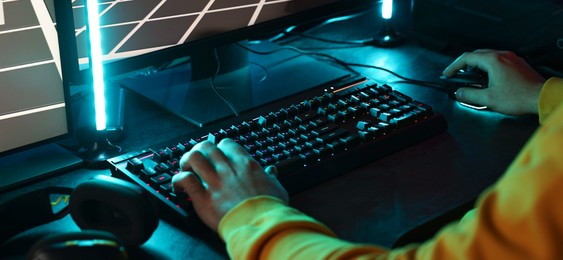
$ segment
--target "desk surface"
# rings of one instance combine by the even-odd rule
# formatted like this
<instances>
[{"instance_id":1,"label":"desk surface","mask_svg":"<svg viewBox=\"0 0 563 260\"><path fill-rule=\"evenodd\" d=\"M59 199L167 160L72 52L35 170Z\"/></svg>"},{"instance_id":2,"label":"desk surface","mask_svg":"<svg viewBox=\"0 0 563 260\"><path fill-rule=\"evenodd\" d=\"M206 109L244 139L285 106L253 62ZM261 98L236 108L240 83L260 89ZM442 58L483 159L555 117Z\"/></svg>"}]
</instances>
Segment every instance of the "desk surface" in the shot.
<instances>
[{"instance_id":1,"label":"desk surface","mask_svg":"<svg viewBox=\"0 0 563 260\"><path fill-rule=\"evenodd\" d=\"M388 73L373 69L357 68L360 72L380 82L389 82L391 86L431 106L448 120L449 128L445 133L388 156L291 197L291 205L330 226L339 237L346 240L390 246L401 233L418 224L464 202L472 199L498 179L523 145L537 127L537 118L504 116L493 112L473 110L459 105L443 92L418 85L399 83L399 79ZM374 47L351 47L320 42L308 39L300 39L292 44L298 47L307 48L330 54L347 61L384 67L410 78L428 81L437 81L441 71L455 58L422 48L410 37L405 45L390 49L382 49ZM130 151L145 148L152 144L194 131L196 127L133 95L127 95L126 139L118 144ZM159 226L149 241L140 248L133 251L134 256L152 259L206 258L227 258L223 243L210 231L192 234L161 220ZM372 17L367 14L348 21L327 25L314 32L318 36L334 39L363 39L374 32ZM38 227L21 234L4 245L0 250L11 256L24 252L39 236L52 232L79 230L68 216L61 220ZM10 192L12 196L47 185L75 186L82 181L96 174L109 174L108 170L81 170L59 176Z\"/></svg>"}]
</instances>

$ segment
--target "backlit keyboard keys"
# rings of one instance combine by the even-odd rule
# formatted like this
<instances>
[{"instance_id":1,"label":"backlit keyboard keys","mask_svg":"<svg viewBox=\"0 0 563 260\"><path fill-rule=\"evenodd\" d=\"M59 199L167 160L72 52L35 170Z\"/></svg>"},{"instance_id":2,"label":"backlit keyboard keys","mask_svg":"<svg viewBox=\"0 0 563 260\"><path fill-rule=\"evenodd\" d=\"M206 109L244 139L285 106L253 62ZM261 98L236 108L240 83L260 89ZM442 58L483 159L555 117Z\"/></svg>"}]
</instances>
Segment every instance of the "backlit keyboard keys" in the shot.
<instances>
[{"instance_id":1,"label":"backlit keyboard keys","mask_svg":"<svg viewBox=\"0 0 563 260\"><path fill-rule=\"evenodd\" d=\"M143 181L148 182L148 180L152 177L157 175L158 174L154 169L150 168L145 168L147 169L142 170L140 175L139 176Z\"/></svg>"},{"instance_id":2,"label":"backlit keyboard keys","mask_svg":"<svg viewBox=\"0 0 563 260\"><path fill-rule=\"evenodd\" d=\"M335 139L339 138L348 134L348 130L346 129L340 128L333 132L317 137L317 139L316 140L322 143L327 143L332 141Z\"/></svg>"},{"instance_id":3,"label":"backlit keyboard keys","mask_svg":"<svg viewBox=\"0 0 563 260\"><path fill-rule=\"evenodd\" d=\"M340 139L345 144L347 149L350 149L360 144L361 142L361 141L358 135L353 134Z\"/></svg>"},{"instance_id":4,"label":"backlit keyboard keys","mask_svg":"<svg viewBox=\"0 0 563 260\"><path fill-rule=\"evenodd\" d=\"M159 163L159 164L155 166L154 170L158 173L165 173L171 170L169 165L166 163Z\"/></svg>"},{"instance_id":5,"label":"backlit keyboard keys","mask_svg":"<svg viewBox=\"0 0 563 260\"><path fill-rule=\"evenodd\" d=\"M150 177L149 183L154 187L159 187L160 185L170 181L172 177L168 174L164 173L151 178Z\"/></svg>"},{"instance_id":6,"label":"backlit keyboard keys","mask_svg":"<svg viewBox=\"0 0 563 260\"><path fill-rule=\"evenodd\" d=\"M159 189L160 193L166 196L168 196L173 190L173 184L172 182L168 182L159 186Z\"/></svg>"}]
</instances>

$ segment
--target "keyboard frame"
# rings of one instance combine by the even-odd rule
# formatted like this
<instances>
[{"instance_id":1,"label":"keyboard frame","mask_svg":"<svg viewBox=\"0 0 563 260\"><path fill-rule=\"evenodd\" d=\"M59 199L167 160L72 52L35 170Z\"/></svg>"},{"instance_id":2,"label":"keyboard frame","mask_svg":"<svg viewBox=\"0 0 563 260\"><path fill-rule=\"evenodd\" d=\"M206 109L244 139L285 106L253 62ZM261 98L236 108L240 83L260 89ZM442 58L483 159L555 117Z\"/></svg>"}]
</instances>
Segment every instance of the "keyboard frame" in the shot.
<instances>
[{"instance_id":1,"label":"keyboard frame","mask_svg":"<svg viewBox=\"0 0 563 260\"><path fill-rule=\"evenodd\" d=\"M412 125L407 126L353 148L350 152L341 153L292 173L280 174L278 178L280 182L288 191L290 195L300 192L353 170L388 155L399 151L428 139L446 131L447 123L444 117L439 113L433 111L433 115ZM140 158L145 159L151 156L153 150L157 151L170 145L193 139L199 139L219 129L224 129L241 122L255 120L260 116L279 109L328 92L334 93L362 84L378 83L362 77L354 77L350 76L320 86L263 106L235 117L220 121L190 133L151 146L143 150L131 152L112 158L107 161L110 166L112 176L133 182L150 192L153 197L160 202L159 212L160 216L166 218L172 216L174 220L179 220L187 224L192 224L200 221L193 221L198 218L192 208L186 209L180 207L161 194L136 175L126 169L127 161L133 158Z\"/></svg>"}]
</instances>

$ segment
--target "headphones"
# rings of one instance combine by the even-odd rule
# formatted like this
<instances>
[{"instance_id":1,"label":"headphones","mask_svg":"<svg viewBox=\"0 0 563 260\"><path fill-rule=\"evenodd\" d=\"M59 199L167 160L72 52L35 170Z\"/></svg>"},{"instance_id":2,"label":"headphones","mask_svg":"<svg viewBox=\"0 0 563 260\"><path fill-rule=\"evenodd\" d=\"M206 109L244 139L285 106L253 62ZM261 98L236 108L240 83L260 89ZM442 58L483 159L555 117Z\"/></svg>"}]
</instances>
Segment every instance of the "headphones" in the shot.
<instances>
[{"instance_id":1,"label":"headphones","mask_svg":"<svg viewBox=\"0 0 563 260\"><path fill-rule=\"evenodd\" d=\"M35 243L28 252L26 259L127 259L126 247L139 246L148 240L158 225L158 218L155 203L144 189L123 180L103 175L99 175L78 185L75 189L59 187L49 187L27 193L17 197L1 205L0 212L8 226L3 228L0 237L0 244L15 235L35 226L47 223L62 218L70 213L73 220L83 231L50 235Z\"/></svg>"}]
</instances>

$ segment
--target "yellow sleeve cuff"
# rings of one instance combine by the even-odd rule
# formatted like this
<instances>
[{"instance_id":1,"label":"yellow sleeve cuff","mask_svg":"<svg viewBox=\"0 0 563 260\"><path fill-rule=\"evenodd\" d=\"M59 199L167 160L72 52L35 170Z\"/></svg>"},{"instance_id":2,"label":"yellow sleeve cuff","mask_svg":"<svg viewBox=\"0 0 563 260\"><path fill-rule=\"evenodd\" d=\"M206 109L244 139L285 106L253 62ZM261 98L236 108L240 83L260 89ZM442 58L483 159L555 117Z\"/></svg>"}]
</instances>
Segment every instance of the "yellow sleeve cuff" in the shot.
<instances>
[{"instance_id":1,"label":"yellow sleeve cuff","mask_svg":"<svg viewBox=\"0 0 563 260\"><path fill-rule=\"evenodd\" d=\"M563 79L554 77L546 81L541 91L539 100L538 105L538 111L540 124L543 124L545 121L552 113L556 109L559 104L563 102Z\"/></svg>"},{"instance_id":2,"label":"yellow sleeve cuff","mask_svg":"<svg viewBox=\"0 0 563 260\"><path fill-rule=\"evenodd\" d=\"M286 205L286 203L277 198L269 196L258 196L248 199L242 202L229 211L220 221L218 230L221 237L226 243L228 252L231 258L236 259L256 259L270 239L279 233L291 229L306 229L321 233L330 236L335 237L334 233L327 227L310 217L293 208Z\"/></svg>"}]
</instances>

